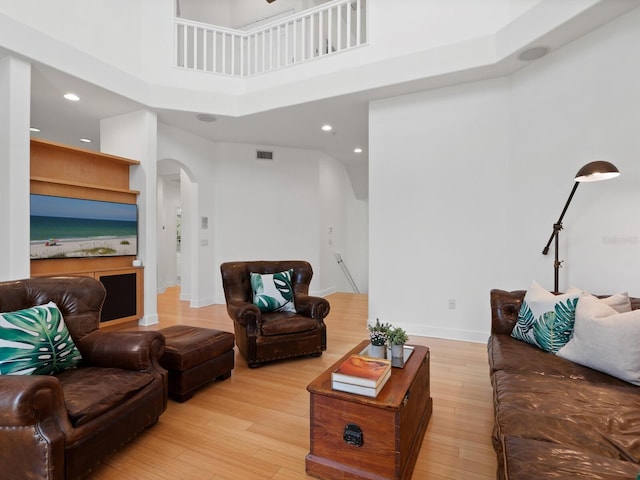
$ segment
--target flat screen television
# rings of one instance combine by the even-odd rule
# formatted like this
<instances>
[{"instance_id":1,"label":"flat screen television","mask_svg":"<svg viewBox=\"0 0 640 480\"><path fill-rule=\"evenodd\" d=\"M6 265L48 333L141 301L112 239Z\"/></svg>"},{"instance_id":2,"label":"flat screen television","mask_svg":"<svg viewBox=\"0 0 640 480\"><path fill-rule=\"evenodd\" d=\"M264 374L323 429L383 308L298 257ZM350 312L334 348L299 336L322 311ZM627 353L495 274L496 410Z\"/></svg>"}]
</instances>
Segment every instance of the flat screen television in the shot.
<instances>
[{"instance_id":1,"label":"flat screen television","mask_svg":"<svg viewBox=\"0 0 640 480\"><path fill-rule=\"evenodd\" d=\"M53 196L34 194L30 194L30 259L35 260L40 259L90 257L123 256L137 255L137 205L121 203Z\"/></svg>"}]
</instances>

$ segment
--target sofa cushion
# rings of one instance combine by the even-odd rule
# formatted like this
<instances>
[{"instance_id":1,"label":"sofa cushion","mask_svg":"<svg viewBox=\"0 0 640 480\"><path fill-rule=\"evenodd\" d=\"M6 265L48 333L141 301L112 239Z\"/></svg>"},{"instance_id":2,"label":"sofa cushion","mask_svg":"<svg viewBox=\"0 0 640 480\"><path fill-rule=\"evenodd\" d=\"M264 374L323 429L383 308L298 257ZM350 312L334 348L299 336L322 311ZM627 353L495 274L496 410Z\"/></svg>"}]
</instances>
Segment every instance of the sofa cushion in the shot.
<instances>
[{"instance_id":1,"label":"sofa cushion","mask_svg":"<svg viewBox=\"0 0 640 480\"><path fill-rule=\"evenodd\" d=\"M280 272L270 274L250 273L250 280L253 296L253 304L257 306L263 312L272 312L276 311L283 312L295 312L294 297L291 279L294 271L290 269Z\"/></svg>"},{"instance_id":2,"label":"sofa cushion","mask_svg":"<svg viewBox=\"0 0 640 480\"><path fill-rule=\"evenodd\" d=\"M61 313L55 303L50 302L45 305L36 306L22 310L0 314L0 374L25 375L51 375L76 366L81 362L82 358L68 330Z\"/></svg>"},{"instance_id":3,"label":"sofa cushion","mask_svg":"<svg viewBox=\"0 0 640 480\"><path fill-rule=\"evenodd\" d=\"M267 313L262 315L261 331L264 336L269 336L304 332L313 330L319 325L315 319L288 312L290 313Z\"/></svg>"},{"instance_id":4,"label":"sofa cushion","mask_svg":"<svg viewBox=\"0 0 640 480\"><path fill-rule=\"evenodd\" d=\"M595 480L609 480L634 479L640 470L640 464L620 459L616 459L548 442L509 436L505 436L502 440L502 448L505 453L504 477L509 479L528 480L538 480L542 478L555 478L559 479L580 478Z\"/></svg>"},{"instance_id":5,"label":"sofa cushion","mask_svg":"<svg viewBox=\"0 0 640 480\"><path fill-rule=\"evenodd\" d=\"M537 282L533 282L530 288L526 293L518 315L518 320L512 331L511 335L515 338L534 345L546 351L555 353L568 342L572 333L575 317L575 311L578 300L584 291L577 289L570 289L567 293L560 295L555 295L540 286Z\"/></svg>"},{"instance_id":6,"label":"sofa cushion","mask_svg":"<svg viewBox=\"0 0 640 480\"><path fill-rule=\"evenodd\" d=\"M640 310L619 313L613 308L598 299L590 297L586 297L581 299L576 310L576 320L572 339L562 348L557 352L559 356L574 362L606 373L636 385L640 385L640 314Z\"/></svg>"},{"instance_id":7,"label":"sofa cushion","mask_svg":"<svg viewBox=\"0 0 640 480\"><path fill-rule=\"evenodd\" d=\"M532 345L516 340L505 334L497 334L490 337L488 344L488 354L491 373L502 370L518 373L527 373L545 376L561 377L576 380L583 380L595 384L629 386L626 382L606 374L578 364L539 349Z\"/></svg>"},{"instance_id":8,"label":"sofa cushion","mask_svg":"<svg viewBox=\"0 0 640 480\"><path fill-rule=\"evenodd\" d=\"M493 376L496 427L494 433L498 439L506 435L545 441L614 458L624 458L640 463L640 396L636 387L628 384L594 384L587 381L549 375L539 375L501 371L496 371Z\"/></svg>"},{"instance_id":9,"label":"sofa cushion","mask_svg":"<svg viewBox=\"0 0 640 480\"><path fill-rule=\"evenodd\" d=\"M84 367L63 372L57 376L63 388L65 404L70 420L75 427L85 424L107 412L132 397L153 381L153 376L149 373L110 368L94 367Z\"/></svg>"}]
</instances>

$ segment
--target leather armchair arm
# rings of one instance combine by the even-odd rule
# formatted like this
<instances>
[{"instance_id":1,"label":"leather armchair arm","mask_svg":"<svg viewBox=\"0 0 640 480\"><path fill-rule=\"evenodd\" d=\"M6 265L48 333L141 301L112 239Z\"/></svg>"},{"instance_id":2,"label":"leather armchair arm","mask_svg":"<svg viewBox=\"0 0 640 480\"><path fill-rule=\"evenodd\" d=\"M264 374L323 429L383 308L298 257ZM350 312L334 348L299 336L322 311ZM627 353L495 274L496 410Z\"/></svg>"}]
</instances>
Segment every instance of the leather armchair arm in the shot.
<instances>
[{"instance_id":1,"label":"leather armchair arm","mask_svg":"<svg viewBox=\"0 0 640 480\"><path fill-rule=\"evenodd\" d=\"M159 331L115 331L111 332L95 331L82 339L77 345L85 362L92 366L138 370L159 369L159 359L164 351L165 339Z\"/></svg>"},{"instance_id":2,"label":"leather armchair arm","mask_svg":"<svg viewBox=\"0 0 640 480\"><path fill-rule=\"evenodd\" d=\"M330 305L328 301L321 297L312 296L301 294L297 294L294 301L296 310L299 314L320 320L324 319L328 314L330 310Z\"/></svg>"},{"instance_id":3,"label":"leather armchair arm","mask_svg":"<svg viewBox=\"0 0 640 480\"><path fill-rule=\"evenodd\" d=\"M227 310L230 316L237 322L245 327L258 326L261 320L261 313L258 307L248 302L232 302L227 304Z\"/></svg>"},{"instance_id":4,"label":"leather armchair arm","mask_svg":"<svg viewBox=\"0 0 640 480\"><path fill-rule=\"evenodd\" d=\"M64 396L59 381L55 376L37 375L7 375L0 377L0 427L16 427L36 425L51 417L55 417L57 425L70 431L71 427L67 415L64 403Z\"/></svg>"},{"instance_id":5,"label":"leather armchair arm","mask_svg":"<svg viewBox=\"0 0 640 480\"><path fill-rule=\"evenodd\" d=\"M56 466L64 466L64 456L65 438L73 433L73 428L68 419L61 386L57 378L51 376L8 375L0 377L0 441L0 450L6 454L0 456L0 468L5 479L7 474L11 477L18 475L22 478L56 480L64 480L64 469Z\"/></svg>"}]
</instances>

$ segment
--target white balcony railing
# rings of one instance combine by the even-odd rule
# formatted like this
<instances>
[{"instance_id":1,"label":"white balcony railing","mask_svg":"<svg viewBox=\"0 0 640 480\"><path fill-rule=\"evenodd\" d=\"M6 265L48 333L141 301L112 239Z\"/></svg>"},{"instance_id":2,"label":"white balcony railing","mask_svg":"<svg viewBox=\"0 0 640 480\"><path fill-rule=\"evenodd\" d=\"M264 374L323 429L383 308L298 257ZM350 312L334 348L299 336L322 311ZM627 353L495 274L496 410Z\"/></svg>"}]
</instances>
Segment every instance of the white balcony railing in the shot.
<instances>
[{"instance_id":1,"label":"white balcony railing","mask_svg":"<svg viewBox=\"0 0 640 480\"><path fill-rule=\"evenodd\" d=\"M302 62L335 54L367 43L366 12L366 0L335 0L323 5L266 25L246 31L214 26L198 22L176 18L175 25L176 42L175 47L175 65L182 68L235 76L249 76L263 73Z\"/></svg>"}]
</instances>

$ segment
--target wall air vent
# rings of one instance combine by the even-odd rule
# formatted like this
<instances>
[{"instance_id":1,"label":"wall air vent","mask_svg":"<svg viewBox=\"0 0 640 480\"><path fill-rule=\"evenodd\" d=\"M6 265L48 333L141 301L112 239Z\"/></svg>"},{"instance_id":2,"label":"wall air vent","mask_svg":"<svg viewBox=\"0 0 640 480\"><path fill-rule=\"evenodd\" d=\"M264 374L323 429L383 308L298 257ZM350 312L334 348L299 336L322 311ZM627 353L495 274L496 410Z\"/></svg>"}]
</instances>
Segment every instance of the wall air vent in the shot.
<instances>
[{"instance_id":1,"label":"wall air vent","mask_svg":"<svg viewBox=\"0 0 640 480\"><path fill-rule=\"evenodd\" d=\"M261 160L273 160L273 152L271 151L262 151L258 150L256 153L256 159Z\"/></svg>"}]
</instances>

